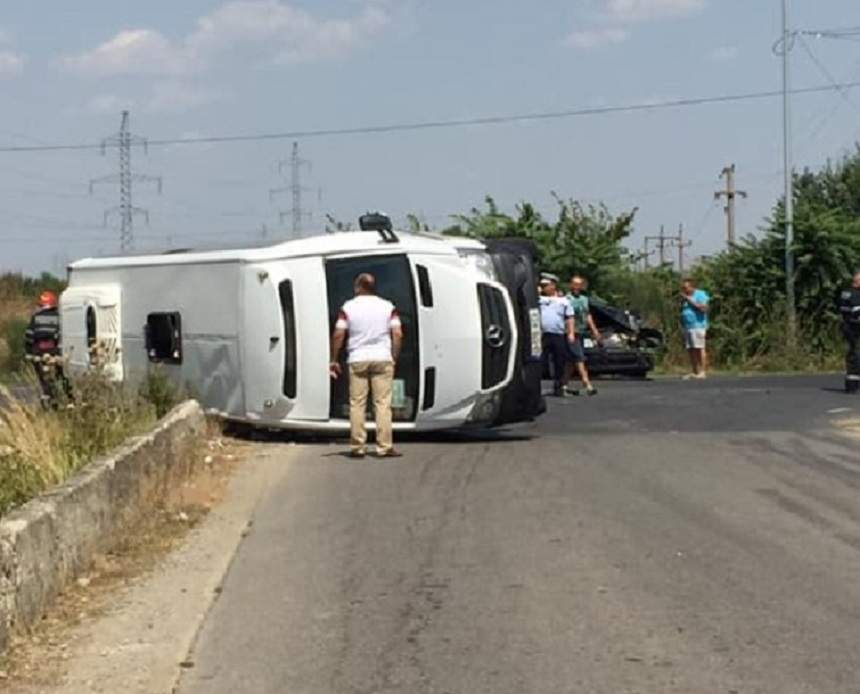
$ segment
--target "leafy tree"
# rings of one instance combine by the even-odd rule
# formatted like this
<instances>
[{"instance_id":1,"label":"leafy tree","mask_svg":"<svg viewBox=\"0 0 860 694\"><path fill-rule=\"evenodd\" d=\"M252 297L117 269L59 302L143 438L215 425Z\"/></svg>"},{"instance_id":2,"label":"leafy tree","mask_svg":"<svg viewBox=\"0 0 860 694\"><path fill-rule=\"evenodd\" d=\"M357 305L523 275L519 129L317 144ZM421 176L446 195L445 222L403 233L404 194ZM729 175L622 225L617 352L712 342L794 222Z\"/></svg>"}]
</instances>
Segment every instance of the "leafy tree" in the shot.
<instances>
[{"instance_id":1,"label":"leafy tree","mask_svg":"<svg viewBox=\"0 0 860 694\"><path fill-rule=\"evenodd\" d=\"M454 215L456 223L443 233L484 239L505 238L522 238L534 242L538 250L538 261L542 270L552 272L565 279L579 273L588 278L592 291L612 297L616 295L620 279L629 270L630 256L622 242L630 235L636 210L614 217L605 206L585 206L574 200L565 200L554 194L558 207L558 217L554 223L549 223L531 203L518 204L515 216L502 213L491 196L485 199L486 210L474 208L466 215Z\"/></svg>"}]
</instances>

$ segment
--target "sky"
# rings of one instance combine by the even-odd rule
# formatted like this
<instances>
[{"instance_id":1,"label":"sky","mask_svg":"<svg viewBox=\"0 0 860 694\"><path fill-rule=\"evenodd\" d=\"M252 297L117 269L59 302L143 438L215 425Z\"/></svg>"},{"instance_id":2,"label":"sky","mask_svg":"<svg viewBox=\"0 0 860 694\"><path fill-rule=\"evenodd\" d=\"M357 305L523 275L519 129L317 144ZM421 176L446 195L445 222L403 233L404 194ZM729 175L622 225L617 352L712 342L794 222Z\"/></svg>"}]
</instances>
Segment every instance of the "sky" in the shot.
<instances>
[{"instance_id":1,"label":"sky","mask_svg":"<svg viewBox=\"0 0 860 694\"><path fill-rule=\"evenodd\" d=\"M320 130L643 104L780 89L781 65L772 48L780 33L780 0L443 0L99 0L6 2L0 3L0 147L55 144L97 144L118 131L122 109L129 109L133 133L153 140ZM738 234L756 233L782 190L781 100L769 99L455 128L302 138L304 235L323 230L326 214L351 222L366 210L385 210L401 223L412 212L437 229L491 195L506 212L527 200L551 218L557 212L552 193L594 204L604 202L614 214L638 207L630 248L642 248L643 237L684 225L693 256L713 253L725 246L725 217L714 197L723 167L735 163L738 187L749 195L738 203ZM270 195L270 190L288 185L290 170L277 164L291 154L292 139L134 147L133 173L163 177L161 196L152 182L134 185L134 204L150 212L134 221L136 251L238 244L290 237L290 195ZM70 259L119 252L118 217L103 213L120 202L116 184L88 182L118 171L117 151L0 152L0 271L61 272ZM796 167L819 167L852 151L860 136L860 89L793 96L793 143ZM791 57L796 88L860 80L860 41L809 37L794 44ZM792 27L800 31L860 26L860 4L853 0L792 0Z\"/></svg>"}]
</instances>

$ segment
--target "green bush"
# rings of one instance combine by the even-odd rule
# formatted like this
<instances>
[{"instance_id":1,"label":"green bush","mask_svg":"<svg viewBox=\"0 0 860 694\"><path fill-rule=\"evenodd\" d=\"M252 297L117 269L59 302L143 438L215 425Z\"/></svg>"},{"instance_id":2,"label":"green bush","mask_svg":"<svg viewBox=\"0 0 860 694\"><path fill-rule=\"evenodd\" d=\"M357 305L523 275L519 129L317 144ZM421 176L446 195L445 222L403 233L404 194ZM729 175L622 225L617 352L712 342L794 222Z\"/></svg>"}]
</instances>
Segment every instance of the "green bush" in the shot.
<instances>
[{"instance_id":1,"label":"green bush","mask_svg":"<svg viewBox=\"0 0 860 694\"><path fill-rule=\"evenodd\" d=\"M146 377L142 382L139 389L139 394L142 399L153 406L157 417L160 418L164 416L184 399L184 393L182 388L176 385L162 369L156 368L147 373Z\"/></svg>"},{"instance_id":2,"label":"green bush","mask_svg":"<svg viewBox=\"0 0 860 694\"><path fill-rule=\"evenodd\" d=\"M20 371L24 367L25 347L24 340L25 332L29 322L26 318L12 317L0 322L0 339L5 347L0 355L0 373L11 374Z\"/></svg>"}]
</instances>

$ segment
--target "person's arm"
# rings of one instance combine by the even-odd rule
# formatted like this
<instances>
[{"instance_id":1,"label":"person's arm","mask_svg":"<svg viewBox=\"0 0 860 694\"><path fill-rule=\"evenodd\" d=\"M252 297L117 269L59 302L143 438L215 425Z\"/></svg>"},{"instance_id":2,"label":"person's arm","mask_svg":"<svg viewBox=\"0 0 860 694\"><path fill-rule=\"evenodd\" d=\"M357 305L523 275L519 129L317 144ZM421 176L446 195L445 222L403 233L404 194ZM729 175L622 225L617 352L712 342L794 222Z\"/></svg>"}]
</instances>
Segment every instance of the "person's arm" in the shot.
<instances>
[{"instance_id":1,"label":"person's arm","mask_svg":"<svg viewBox=\"0 0 860 694\"><path fill-rule=\"evenodd\" d=\"M336 379L342 374L342 368L340 362L340 356L346 340L348 325L348 318L342 309L339 313L331 339L330 344L330 359L329 370L331 378Z\"/></svg>"},{"instance_id":2,"label":"person's arm","mask_svg":"<svg viewBox=\"0 0 860 694\"><path fill-rule=\"evenodd\" d=\"M395 309L392 313L390 321L391 338L392 346L392 358L395 366L399 360L402 347L403 335L402 324L398 313Z\"/></svg>"},{"instance_id":3,"label":"person's arm","mask_svg":"<svg viewBox=\"0 0 860 694\"><path fill-rule=\"evenodd\" d=\"M563 299L565 306L564 316L567 338L569 342L574 342L576 338L575 317L575 312L569 301L565 298Z\"/></svg>"},{"instance_id":4,"label":"person's arm","mask_svg":"<svg viewBox=\"0 0 860 694\"><path fill-rule=\"evenodd\" d=\"M346 337L346 329L336 328L332 334L330 346L330 362L329 369L331 377L336 379L342 374L342 368L340 362L340 356Z\"/></svg>"},{"instance_id":5,"label":"person's arm","mask_svg":"<svg viewBox=\"0 0 860 694\"><path fill-rule=\"evenodd\" d=\"M402 347L403 333L401 327L392 328L391 334L392 340L392 357L395 365L399 360Z\"/></svg>"},{"instance_id":6,"label":"person's arm","mask_svg":"<svg viewBox=\"0 0 860 694\"><path fill-rule=\"evenodd\" d=\"M601 336L596 324L593 319L592 315L589 312L587 315L587 323L590 331L595 341L599 342L601 340Z\"/></svg>"},{"instance_id":7,"label":"person's arm","mask_svg":"<svg viewBox=\"0 0 860 694\"><path fill-rule=\"evenodd\" d=\"M688 297L687 299L690 304L698 311L704 313L708 313L709 309L709 299L706 294L704 297L704 301L697 302L692 298L696 295L694 293L693 297Z\"/></svg>"}]
</instances>

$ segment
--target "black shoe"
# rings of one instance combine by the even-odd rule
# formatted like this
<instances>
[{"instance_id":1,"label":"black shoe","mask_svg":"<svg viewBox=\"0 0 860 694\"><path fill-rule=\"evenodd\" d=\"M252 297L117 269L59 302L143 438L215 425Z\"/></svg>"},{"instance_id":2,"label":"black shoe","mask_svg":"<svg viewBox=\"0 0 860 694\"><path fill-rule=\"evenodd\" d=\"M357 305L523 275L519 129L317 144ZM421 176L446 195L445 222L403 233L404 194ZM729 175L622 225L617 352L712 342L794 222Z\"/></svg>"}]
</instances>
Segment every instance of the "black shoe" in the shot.
<instances>
[{"instance_id":1,"label":"black shoe","mask_svg":"<svg viewBox=\"0 0 860 694\"><path fill-rule=\"evenodd\" d=\"M356 451L354 450L349 452L348 457L352 459L363 459L366 457L366 453L362 451Z\"/></svg>"},{"instance_id":2,"label":"black shoe","mask_svg":"<svg viewBox=\"0 0 860 694\"><path fill-rule=\"evenodd\" d=\"M566 388L565 390L566 394L573 396L579 396L580 394L580 390L576 388Z\"/></svg>"},{"instance_id":3,"label":"black shoe","mask_svg":"<svg viewBox=\"0 0 860 694\"><path fill-rule=\"evenodd\" d=\"M589 396L593 396L598 394L598 390L593 386L589 386L587 390L587 395Z\"/></svg>"}]
</instances>

